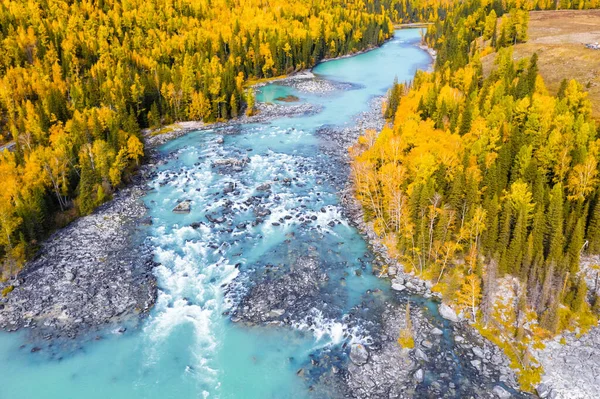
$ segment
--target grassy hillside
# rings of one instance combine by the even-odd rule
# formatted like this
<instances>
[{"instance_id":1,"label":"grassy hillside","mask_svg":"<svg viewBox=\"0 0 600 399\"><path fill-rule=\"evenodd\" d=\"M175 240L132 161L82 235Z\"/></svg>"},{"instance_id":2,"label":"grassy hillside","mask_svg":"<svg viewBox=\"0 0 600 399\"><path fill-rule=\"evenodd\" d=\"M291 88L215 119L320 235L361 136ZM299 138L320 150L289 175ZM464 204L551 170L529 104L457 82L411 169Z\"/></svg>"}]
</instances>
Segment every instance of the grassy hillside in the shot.
<instances>
[{"instance_id":1,"label":"grassy hillside","mask_svg":"<svg viewBox=\"0 0 600 399\"><path fill-rule=\"evenodd\" d=\"M584 44L600 42L600 10L561 10L559 11L545 11L531 12L529 25L527 42L514 46L514 56L516 60L528 58L537 53L539 58L538 62L539 70L550 92L556 95L563 79L575 79L584 85L589 94L593 109L593 117L600 120L600 51L586 48ZM486 75L491 70L496 56L495 52L483 58L482 63Z\"/></svg>"}]
</instances>

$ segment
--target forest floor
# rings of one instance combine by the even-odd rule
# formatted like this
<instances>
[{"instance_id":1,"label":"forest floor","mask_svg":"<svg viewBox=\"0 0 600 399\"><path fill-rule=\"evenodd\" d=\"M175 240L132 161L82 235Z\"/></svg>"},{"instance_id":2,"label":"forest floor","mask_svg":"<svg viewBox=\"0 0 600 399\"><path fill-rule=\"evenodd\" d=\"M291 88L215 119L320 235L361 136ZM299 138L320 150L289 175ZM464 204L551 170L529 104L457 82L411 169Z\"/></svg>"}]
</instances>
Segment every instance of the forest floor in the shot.
<instances>
[{"instance_id":1,"label":"forest floor","mask_svg":"<svg viewBox=\"0 0 600 399\"><path fill-rule=\"evenodd\" d=\"M538 54L539 59L538 63L539 69L548 89L552 94L556 94L563 79L576 79L588 90L593 109L593 115L596 119L600 119L600 50L589 49L584 45L600 42L600 10L561 10L557 11L541 11L531 12L528 34L529 38L527 42L514 46L514 56L516 60L531 57L534 53ZM486 72L492 69L496 54L494 53L483 58L483 67Z\"/></svg>"}]
</instances>

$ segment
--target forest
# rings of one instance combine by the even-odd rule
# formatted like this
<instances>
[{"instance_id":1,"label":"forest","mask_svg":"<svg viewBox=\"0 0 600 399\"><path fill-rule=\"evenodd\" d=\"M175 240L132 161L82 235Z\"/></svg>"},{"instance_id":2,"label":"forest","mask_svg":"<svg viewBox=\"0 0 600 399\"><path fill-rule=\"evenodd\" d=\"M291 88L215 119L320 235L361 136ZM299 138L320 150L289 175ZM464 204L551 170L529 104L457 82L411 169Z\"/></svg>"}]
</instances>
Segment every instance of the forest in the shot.
<instances>
[{"instance_id":1,"label":"forest","mask_svg":"<svg viewBox=\"0 0 600 399\"><path fill-rule=\"evenodd\" d=\"M594 271L580 269L580 257L600 253L600 197L598 167L600 156L600 125L591 118L591 105L583 86L574 80L565 80L556 96L549 94L538 71L537 56L515 63L510 45L527 40L528 5L468 1L450 11L445 21L436 21L424 37L427 44L438 52L433 73L418 72L411 83L395 83L389 93L385 113L391 123L380 132L368 131L350 151L356 194L375 230L383 239L391 255L400 260L408 270L432 282L435 290L476 325L482 334L502 347L520 371L520 381L524 389L532 389L539 381L541 370L532 354L532 349L540 347L542 341L568 328L582 333L597 323L600 310L600 296L593 282ZM498 51L495 68L486 77L480 61L482 54Z\"/></svg>"},{"instance_id":2,"label":"forest","mask_svg":"<svg viewBox=\"0 0 600 399\"><path fill-rule=\"evenodd\" d=\"M550 96L538 71L537 58L514 63L510 46L527 40L528 10L598 8L599 0L556 1L448 0L287 1L239 0L1 0L0 5L0 163L0 270L3 278L15 275L49 232L93 210L127 182L145 157L142 130L189 119L209 123L239 117L251 101L252 82L312 67L321 60L378 46L393 35L394 23L430 21L423 41L437 52L434 72L419 72L411 82L393 84L384 113L391 123L380 132L368 131L351 150L356 194L391 252L409 268L435 284L434 288L478 325L483 334L503 346L522 372L523 387L529 388L540 375L529 347L573 325L584 330L597 320L600 303L597 292L590 291L580 264L581 255L600 254L599 126L591 117L590 104L581 83L565 80L558 94ZM494 70L485 76L479 59L490 52L499 52ZM510 288L504 308L492 299L506 285Z\"/></svg>"},{"instance_id":3,"label":"forest","mask_svg":"<svg viewBox=\"0 0 600 399\"><path fill-rule=\"evenodd\" d=\"M99 0L89 1L43 0L19 1L3 0L0 4L0 145L9 144L10 150L0 151L0 174L4 188L0 193L0 269L5 276L16 274L26 259L35 253L37 245L52 229L61 227L79 215L88 214L125 182L144 156L144 147L140 129L184 120L219 121L239 116L245 106L248 82L285 74L312 66L323 58L339 56L379 45L393 33L391 21L381 7L372 3L331 0L315 2L304 1L218 0Z\"/></svg>"}]
</instances>

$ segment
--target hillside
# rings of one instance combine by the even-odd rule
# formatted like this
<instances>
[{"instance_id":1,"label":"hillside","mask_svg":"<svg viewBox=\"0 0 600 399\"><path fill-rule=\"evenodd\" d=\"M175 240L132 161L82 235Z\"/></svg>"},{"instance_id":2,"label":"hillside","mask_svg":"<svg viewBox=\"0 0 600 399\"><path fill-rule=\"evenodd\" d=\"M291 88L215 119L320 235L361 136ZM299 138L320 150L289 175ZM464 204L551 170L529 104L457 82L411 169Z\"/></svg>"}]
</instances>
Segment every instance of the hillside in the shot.
<instances>
[{"instance_id":1,"label":"hillside","mask_svg":"<svg viewBox=\"0 0 600 399\"><path fill-rule=\"evenodd\" d=\"M539 70L551 94L556 94L563 79L576 79L588 90L593 109L593 115L596 119L600 118L600 50L587 49L584 44L600 42L600 10L560 10L558 11L539 11L530 13L530 19L527 42L514 46L514 56L516 60L530 57L536 52L539 57ZM490 70L496 57L495 53L483 58L482 62L486 75Z\"/></svg>"}]
</instances>

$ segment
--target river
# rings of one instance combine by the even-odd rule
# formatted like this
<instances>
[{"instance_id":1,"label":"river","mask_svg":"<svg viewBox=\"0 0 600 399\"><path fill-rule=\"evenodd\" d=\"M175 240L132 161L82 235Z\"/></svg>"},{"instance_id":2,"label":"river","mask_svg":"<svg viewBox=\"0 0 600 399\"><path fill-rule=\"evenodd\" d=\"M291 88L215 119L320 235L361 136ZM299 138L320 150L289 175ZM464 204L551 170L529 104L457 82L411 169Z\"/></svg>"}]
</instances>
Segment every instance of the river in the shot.
<instances>
[{"instance_id":1,"label":"river","mask_svg":"<svg viewBox=\"0 0 600 399\"><path fill-rule=\"evenodd\" d=\"M312 70L317 78L270 84L259 89L257 101L285 104L281 99L295 95L300 103L313 104L318 112L261 123L193 132L170 142L159 149L165 157L144 199L153 224L146 229L159 266L155 269L159 290L156 306L141 326L102 332L102 339L78 341L75 349L58 346L36 353L21 348L25 333L0 334L0 398L97 399L162 398L283 398L334 397L343 394L349 344L360 343L379 348L377 326L387 302L402 302L411 297L390 292L389 283L372 275L373 256L361 235L351 224L340 202L339 191L346 184L347 166L331 155L332 141L327 129L340 131L357 123L356 116L371 109L373 98L384 95L394 79L410 81L417 69L429 69L431 61L428 54L417 47L420 37L419 29L397 30L395 37L380 48L357 56L322 63ZM448 378L449 387L460 398L462 382L469 386L471 377L463 368L454 349L451 327L437 316L435 303L420 297L412 297L417 313L442 329L440 367L453 375ZM176 214L171 211L181 199L190 199L192 207L190 214ZM437 374L426 372L421 391L438 378ZM277 303L265 317L251 312ZM269 297L266 304L256 304L252 294ZM238 159L236 166L214 161ZM283 283L293 286L290 291L280 292Z\"/></svg>"}]
</instances>

